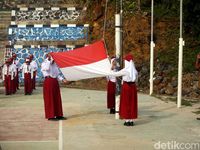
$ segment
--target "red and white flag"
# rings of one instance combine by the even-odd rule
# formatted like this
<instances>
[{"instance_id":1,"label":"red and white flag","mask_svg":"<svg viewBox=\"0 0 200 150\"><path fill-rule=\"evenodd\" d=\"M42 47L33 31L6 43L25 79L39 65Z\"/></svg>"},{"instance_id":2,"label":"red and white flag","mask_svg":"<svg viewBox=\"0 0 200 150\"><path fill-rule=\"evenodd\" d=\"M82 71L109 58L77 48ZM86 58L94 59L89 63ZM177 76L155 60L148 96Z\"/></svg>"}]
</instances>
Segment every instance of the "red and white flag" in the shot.
<instances>
[{"instance_id":1,"label":"red and white flag","mask_svg":"<svg viewBox=\"0 0 200 150\"><path fill-rule=\"evenodd\" d=\"M80 48L78 48L72 51L60 52L54 52L50 53L53 58L63 74L68 81L74 81L84 79L99 77L110 75L111 71L111 65L107 55L106 52L105 46L103 41L98 41L93 44Z\"/></svg>"}]
</instances>

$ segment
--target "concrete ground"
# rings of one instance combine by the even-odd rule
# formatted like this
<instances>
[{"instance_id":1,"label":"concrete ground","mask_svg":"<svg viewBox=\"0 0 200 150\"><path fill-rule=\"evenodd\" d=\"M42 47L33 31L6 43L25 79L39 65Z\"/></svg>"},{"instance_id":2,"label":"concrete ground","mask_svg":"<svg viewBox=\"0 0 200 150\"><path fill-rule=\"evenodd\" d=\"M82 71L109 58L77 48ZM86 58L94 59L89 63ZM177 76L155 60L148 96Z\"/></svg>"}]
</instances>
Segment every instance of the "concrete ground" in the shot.
<instances>
[{"instance_id":1,"label":"concrete ground","mask_svg":"<svg viewBox=\"0 0 200 150\"><path fill-rule=\"evenodd\" d=\"M196 104L191 107L182 107L181 109L177 109L175 103L162 101L154 97L139 93L139 117L135 122L135 127L129 127L123 126L123 120L115 120L114 115L110 114L106 107L106 92L102 91L75 89L61 88L64 114L69 119L62 121L47 121L44 117L44 108L42 93L42 88L38 88L31 96L27 96L23 95L23 87L17 94L10 96L3 95L3 88L0 88L0 145L2 150L84 150L142 150L165 149L172 149L169 147L161 147L164 145L176 143L190 143L188 144L198 143L199 147L193 148L194 149L200 149L200 127L200 121L196 120L197 115L192 112L197 110L200 106L200 104Z\"/></svg>"}]
</instances>

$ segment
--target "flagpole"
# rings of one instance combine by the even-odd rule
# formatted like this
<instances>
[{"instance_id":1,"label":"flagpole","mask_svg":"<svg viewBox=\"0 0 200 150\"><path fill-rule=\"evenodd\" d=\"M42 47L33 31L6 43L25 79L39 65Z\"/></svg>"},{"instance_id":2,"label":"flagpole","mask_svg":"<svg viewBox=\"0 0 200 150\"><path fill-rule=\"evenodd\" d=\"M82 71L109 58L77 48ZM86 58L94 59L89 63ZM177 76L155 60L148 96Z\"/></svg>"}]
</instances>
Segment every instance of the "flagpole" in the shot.
<instances>
[{"instance_id":1,"label":"flagpole","mask_svg":"<svg viewBox=\"0 0 200 150\"><path fill-rule=\"evenodd\" d=\"M155 44L153 40L153 16L154 12L153 14L154 8L154 0L152 0L151 3L151 35L150 50L150 81L149 79L150 83L150 95L152 95L153 91L153 80L154 70L153 72L154 68L154 50Z\"/></svg>"},{"instance_id":2,"label":"flagpole","mask_svg":"<svg viewBox=\"0 0 200 150\"><path fill-rule=\"evenodd\" d=\"M121 60L122 43L122 31L121 33L122 29L122 2L121 0L120 14L117 10L117 4L118 4L116 0L116 6L115 23L115 42L116 56L117 66L117 70L120 70ZM120 98L121 84L121 80L117 79L116 85L116 89L115 106L115 119L119 119L119 112Z\"/></svg>"},{"instance_id":3,"label":"flagpole","mask_svg":"<svg viewBox=\"0 0 200 150\"><path fill-rule=\"evenodd\" d=\"M179 46L179 54L178 69L178 86L177 101L177 107L179 108L181 107L182 97L182 71L183 63L182 65L183 61L183 49L184 43L182 35L182 16L183 16L182 12L183 0L180 0L180 31Z\"/></svg>"}]
</instances>

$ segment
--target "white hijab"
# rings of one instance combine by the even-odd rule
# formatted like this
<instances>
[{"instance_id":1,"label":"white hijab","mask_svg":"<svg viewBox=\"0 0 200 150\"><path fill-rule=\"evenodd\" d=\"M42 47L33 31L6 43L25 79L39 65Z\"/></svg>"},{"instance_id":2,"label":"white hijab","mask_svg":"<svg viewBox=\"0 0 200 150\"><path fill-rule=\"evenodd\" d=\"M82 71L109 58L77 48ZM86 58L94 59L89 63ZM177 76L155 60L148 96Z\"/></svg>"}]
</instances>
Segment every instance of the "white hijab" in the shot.
<instances>
[{"instance_id":1,"label":"white hijab","mask_svg":"<svg viewBox=\"0 0 200 150\"><path fill-rule=\"evenodd\" d=\"M137 70L136 70L134 62L131 60L129 61L125 60L125 68L123 69L126 73L122 78L123 81L130 82L136 82L138 74Z\"/></svg>"}]
</instances>

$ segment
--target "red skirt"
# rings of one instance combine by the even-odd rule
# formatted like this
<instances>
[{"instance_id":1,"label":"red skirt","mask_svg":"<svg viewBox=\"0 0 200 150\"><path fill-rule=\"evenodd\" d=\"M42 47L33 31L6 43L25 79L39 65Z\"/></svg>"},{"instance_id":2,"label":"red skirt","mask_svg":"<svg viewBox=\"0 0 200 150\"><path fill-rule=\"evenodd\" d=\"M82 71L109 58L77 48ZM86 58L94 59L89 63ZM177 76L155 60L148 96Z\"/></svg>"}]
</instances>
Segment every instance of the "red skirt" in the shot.
<instances>
[{"instance_id":1,"label":"red skirt","mask_svg":"<svg viewBox=\"0 0 200 150\"><path fill-rule=\"evenodd\" d=\"M24 93L27 94L31 94L32 92L32 84L31 73L25 73L24 76Z\"/></svg>"},{"instance_id":2,"label":"red skirt","mask_svg":"<svg viewBox=\"0 0 200 150\"><path fill-rule=\"evenodd\" d=\"M5 90L5 94L8 95L12 94L11 83L11 75L6 75L4 76L5 78L4 82Z\"/></svg>"},{"instance_id":3,"label":"red skirt","mask_svg":"<svg viewBox=\"0 0 200 150\"><path fill-rule=\"evenodd\" d=\"M52 78L48 77L50 78L45 78L43 85L43 94L44 102L45 114L45 118L53 118L57 116L63 116L62 105L61 97L60 93L60 89L59 84L56 78Z\"/></svg>"},{"instance_id":4,"label":"red skirt","mask_svg":"<svg viewBox=\"0 0 200 150\"><path fill-rule=\"evenodd\" d=\"M107 108L110 109L115 108L115 95L116 87L116 83L109 80L107 86Z\"/></svg>"},{"instance_id":5,"label":"red skirt","mask_svg":"<svg viewBox=\"0 0 200 150\"><path fill-rule=\"evenodd\" d=\"M36 71L34 71L33 74L32 85L32 89L37 89L35 88L36 80Z\"/></svg>"},{"instance_id":6,"label":"red skirt","mask_svg":"<svg viewBox=\"0 0 200 150\"><path fill-rule=\"evenodd\" d=\"M15 77L12 81L11 79L11 90L13 94L16 93L16 86Z\"/></svg>"},{"instance_id":7,"label":"red skirt","mask_svg":"<svg viewBox=\"0 0 200 150\"><path fill-rule=\"evenodd\" d=\"M134 82L123 82L120 98L120 105L119 114L121 119L136 119L138 115L138 110L137 93L137 88Z\"/></svg>"}]
</instances>

